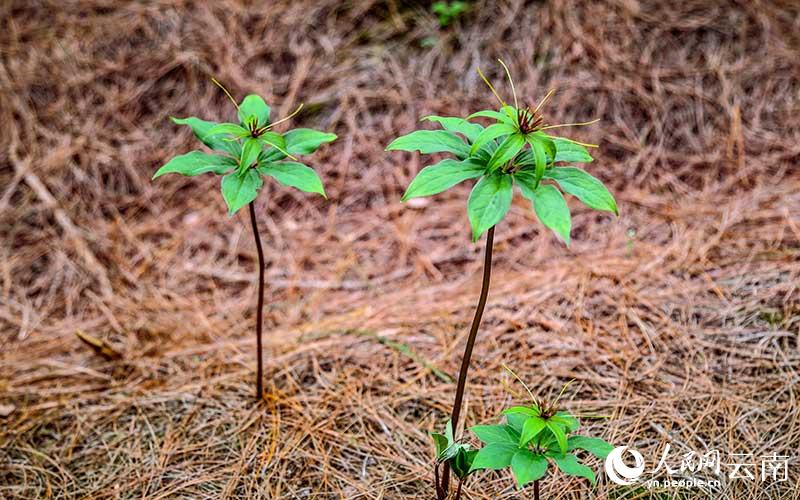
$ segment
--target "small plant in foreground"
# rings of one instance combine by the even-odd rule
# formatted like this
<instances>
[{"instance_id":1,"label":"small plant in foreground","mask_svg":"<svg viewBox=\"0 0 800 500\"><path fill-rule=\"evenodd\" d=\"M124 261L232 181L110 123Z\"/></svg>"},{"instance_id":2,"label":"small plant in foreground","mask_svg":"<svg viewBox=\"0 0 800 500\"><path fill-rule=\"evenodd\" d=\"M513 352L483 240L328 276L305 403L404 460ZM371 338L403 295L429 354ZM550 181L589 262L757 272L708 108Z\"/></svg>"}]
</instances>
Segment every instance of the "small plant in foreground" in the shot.
<instances>
[{"instance_id":1,"label":"small plant in foreground","mask_svg":"<svg viewBox=\"0 0 800 500\"><path fill-rule=\"evenodd\" d=\"M586 148L598 146L548 134L550 130L568 126L587 125L595 122L549 125L540 111L551 94L552 90L533 108L519 106L510 73L504 63L500 61L508 76L514 97L514 106L507 104L479 69L479 73L499 102L500 110L481 110L466 118L429 116L422 119L440 124L443 130L419 130L393 140L386 149L424 153L450 153L456 156L423 168L407 188L402 200L438 194L468 179L478 179L467 200L467 214L472 230L472 241L477 241L483 233L487 233L482 286L478 303L467 340L457 383L455 398L450 421L453 428L457 429L471 356L487 299L490 282L494 229L510 209L515 184L524 197L531 201L539 221L570 245L571 214L561 190L576 197L590 208L618 213L614 198L601 182L581 169L559 165L568 162L587 163L593 160ZM441 477L436 469L437 499L445 498L449 488L449 462L445 462ZM488 118L495 121L486 127L469 121L478 118Z\"/></svg>"},{"instance_id":2,"label":"small plant in foreground","mask_svg":"<svg viewBox=\"0 0 800 500\"><path fill-rule=\"evenodd\" d=\"M237 110L238 123L216 123L193 117L181 119L172 118L173 123L189 126L200 141L216 153L211 154L198 150L174 157L156 172L153 179L168 173L176 173L187 176L193 176L209 172L221 176L221 192L231 217L241 208L248 204L257 251L259 266L259 284L256 323L257 363L256 399L263 397L262 327L264 296L264 256L256 220L255 200L263 184L263 177L271 177L284 185L294 187L302 191L325 195L321 180L313 169L297 161L295 156L313 153L323 144L335 140L337 135L304 128L294 129L282 134L275 131L274 126L289 119L301 110L301 104L293 114L275 122L270 122L270 108L259 95L248 95L238 104L223 87Z\"/></svg>"},{"instance_id":3,"label":"small plant in foreground","mask_svg":"<svg viewBox=\"0 0 800 500\"><path fill-rule=\"evenodd\" d=\"M459 480L456 498L460 497L462 485L467 476L474 472L473 463L478 451L468 443L457 442L454 437L452 422L448 421L444 434L434 433L431 434L435 444L436 450L436 461L435 470L436 490L438 493L441 489L439 482L439 466L444 463L452 469L454 474Z\"/></svg>"},{"instance_id":4,"label":"small plant in foreground","mask_svg":"<svg viewBox=\"0 0 800 500\"><path fill-rule=\"evenodd\" d=\"M614 447L602 439L572 434L580 428L578 419L557 407L558 400L548 403L531 395L531 404L523 406L514 406L503 411L506 421L497 425L480 425L469 428L484 445L472 458L469 473L483 469L501 470L509 467L519 489L533 482L535 500L539 500L539 482L545 475L551 463L563 473L567 475L587 478L593 485L597 482L593 470L581 463L577 454L582 450L604 460Z\"/></svg>"}]
</instances>

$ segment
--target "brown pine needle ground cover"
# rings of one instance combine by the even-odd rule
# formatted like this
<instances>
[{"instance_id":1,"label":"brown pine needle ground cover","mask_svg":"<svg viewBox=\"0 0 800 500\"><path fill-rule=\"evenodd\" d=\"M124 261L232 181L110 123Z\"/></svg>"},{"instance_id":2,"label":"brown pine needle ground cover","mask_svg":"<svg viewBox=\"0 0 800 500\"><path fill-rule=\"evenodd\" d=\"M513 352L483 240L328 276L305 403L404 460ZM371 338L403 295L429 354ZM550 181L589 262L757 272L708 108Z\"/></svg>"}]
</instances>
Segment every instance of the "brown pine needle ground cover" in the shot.
<instances>
[{"instance_id":1,"label":"brown pine needle ground cover","mask_svg":"<svg viewBox=\"0 0 800 500\"><path fill-rule=\"evenodd\" d=\"M583 141L603 140L589 171L611 186L623 211L620 220L582 210L575 201L573 247L565 249L540 227L520 198L497 230L493 284L471 371L464 414L470 425L492 422L519 389L502 365L510 365L537 391L556 392L571 379L565 403L596 435L641 450L651 469L669 442L673 462L687 451L789 455L789 482L722 479L722 489L656 491L611 485L604 476L598 488L557 475L543 484L547 498L800 498L798 382L800 378L800 10L795 2L486 2L444 30L423 3L327 1L232 3L4 2L0 10L0 288L0 498L430 498L432 445L426 433L442 426L452 403L453 383L479 286L482 244L470 245L465 206L468 185L430 200L400 204L401 191L422 165L416 155L383 154L386 143L427 113L463 116L493 102L474 70L480 65L506 93L495 59L505 58L517 80L517 93L531 100L558 88L546 112L554 123L602 117L602 123L575 132ZM325 180L330 202L274 187L258 206L267 252L266 372L270 398L259 406L252 401L255 249L243 214L228 224L213 178L148 180L167 156L194 148L189 134L167 122L168 115L220 118L231 112L225 97L209 80L213 75L239 96L258 92L285 114L304 101L306 108L293 124L332 130L341 138L312 159ZM465 487L468 498L517 498L510 476L486 472L470 478ZM120 353L123 359L105 359L75 335L80 331Z\"/></svg>"}]
</instances>

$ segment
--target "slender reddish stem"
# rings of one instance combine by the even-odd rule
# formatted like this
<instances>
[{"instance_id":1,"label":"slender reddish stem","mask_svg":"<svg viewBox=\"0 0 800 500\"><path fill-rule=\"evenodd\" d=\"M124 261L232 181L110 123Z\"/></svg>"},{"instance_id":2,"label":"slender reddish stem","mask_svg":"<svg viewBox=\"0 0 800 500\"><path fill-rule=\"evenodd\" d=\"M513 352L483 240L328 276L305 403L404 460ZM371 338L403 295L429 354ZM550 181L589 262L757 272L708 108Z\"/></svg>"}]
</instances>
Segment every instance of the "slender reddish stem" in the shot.
<instances>
[{"instance_id":1,"label":"slender reddish stem","mask_svg":"<svg viewBox=\"0 0 800 500\"><path fill-rule=\"evenodd\" d=\"M460 500L461 496L463 483L464 479L462 478L460 478L458 484L455 500Z\"/></svg>"},{"instance_id":2,"label":"slender reddish stem","mask_svg":"<svg viewBox=\"0 0 800 500\"><path fill-rule=\"evenodd\" d=\"M455 431L459 420L470 362L478 330L486 304L490 284L494 230L494 226L488 230L486 243L482 286L479 299L466 345L459 374L454 404L451 417L452 427ZM449 488L449 463L446 462L444 466L439 490L443 492L444 496L438 495L439 500L443 500Z\"/></svg>"},{"instance_id":3,"label":"slender reddish stem","mask_svg":"<svg viewBox=\"0 0 800 500\"><path fill-rule=\"evenodd\" d=\"M258 257L259 269L259 281L256 324L257 364L256 398L260 400L263 396L263 370L262 347L263 314L264 296L264 277L265 265L262 245L258 229L254 201L249 203L249 209L252 227L254 235Z\"/></svg>"},{"instance_id":4,"label":"slender reddish stem","mask_svg":"<svg viewBox=\"0 0 800 500\"><path fill-rule=\"evenodd\" d=\"M435 464L434 472L435 482L435 487L437 499L441 500L447 495L441 488L439 480L440 480L439 471L439 462L437 457Z\"/></svg>"},{"instance_id":5,"label":"slender reddish stem","mask_svg":"<svg viewBox=\"0 0 800 500\"><path fill-rule=\"evenodd\" d=\"M534 500L540 500L539 481L540 480L535 480L534 483Z\"/></svg>"}]
</instances>

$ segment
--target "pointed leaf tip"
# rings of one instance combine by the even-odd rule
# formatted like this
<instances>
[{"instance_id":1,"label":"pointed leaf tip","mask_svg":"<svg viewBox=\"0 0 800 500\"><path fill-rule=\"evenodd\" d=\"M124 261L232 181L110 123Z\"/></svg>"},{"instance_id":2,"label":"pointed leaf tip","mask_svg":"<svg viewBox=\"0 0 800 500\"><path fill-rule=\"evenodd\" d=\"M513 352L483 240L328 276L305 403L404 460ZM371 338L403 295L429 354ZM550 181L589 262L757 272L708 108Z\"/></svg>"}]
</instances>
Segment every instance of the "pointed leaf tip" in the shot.
<instances>
[{"instance_id":1,"label":"pointed leaf tip","mask_svg":"<svg viewBox=\"0 0 800 500\"><path fill-rule=\"evenodd\" d=\"M309 154L315 152L322 144L334 141L339 137L335 134L304 128L299 128L288 131L284 136L287 153L298 155Z\"/></svg>"},{"instance_id":2,"label":"pointed leaf tip","mask_svg":"<svg viewBox=\"0 0 800 500\"><path fill-rule=\"evenodd\" d=\"M592 176L583 170L573 167L557 167L547 171L543 177L555 180L565 192L577 197L578 199L590 208L597 210L610 211L614 213L618 216L619 211L613 196L603 184L600 180Z\"/></svg>"}]
</instances>

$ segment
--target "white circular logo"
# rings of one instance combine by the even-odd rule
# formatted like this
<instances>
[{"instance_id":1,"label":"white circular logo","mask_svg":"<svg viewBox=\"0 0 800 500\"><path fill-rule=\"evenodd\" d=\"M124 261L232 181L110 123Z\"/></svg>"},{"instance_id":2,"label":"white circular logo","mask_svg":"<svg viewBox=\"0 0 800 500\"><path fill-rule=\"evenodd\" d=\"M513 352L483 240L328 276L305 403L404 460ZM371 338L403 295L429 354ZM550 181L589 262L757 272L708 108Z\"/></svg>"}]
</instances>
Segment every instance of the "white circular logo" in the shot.
<instances>
[{"instance_id":1,"label":"white circular logo","mask_svg":"<svg viewBox=\"0 0 800 500\"><path fill-rule=\"evenodd\" d=\"M634 483L644 471L645 466L643 456L637 451L626 446L613 448L605 460L605 471L612 482L622 485L629 485ZM635 465L632 467L627 466L623 460L623 455L626 451L634 457Z\"/></svg>"}]
</instances>

